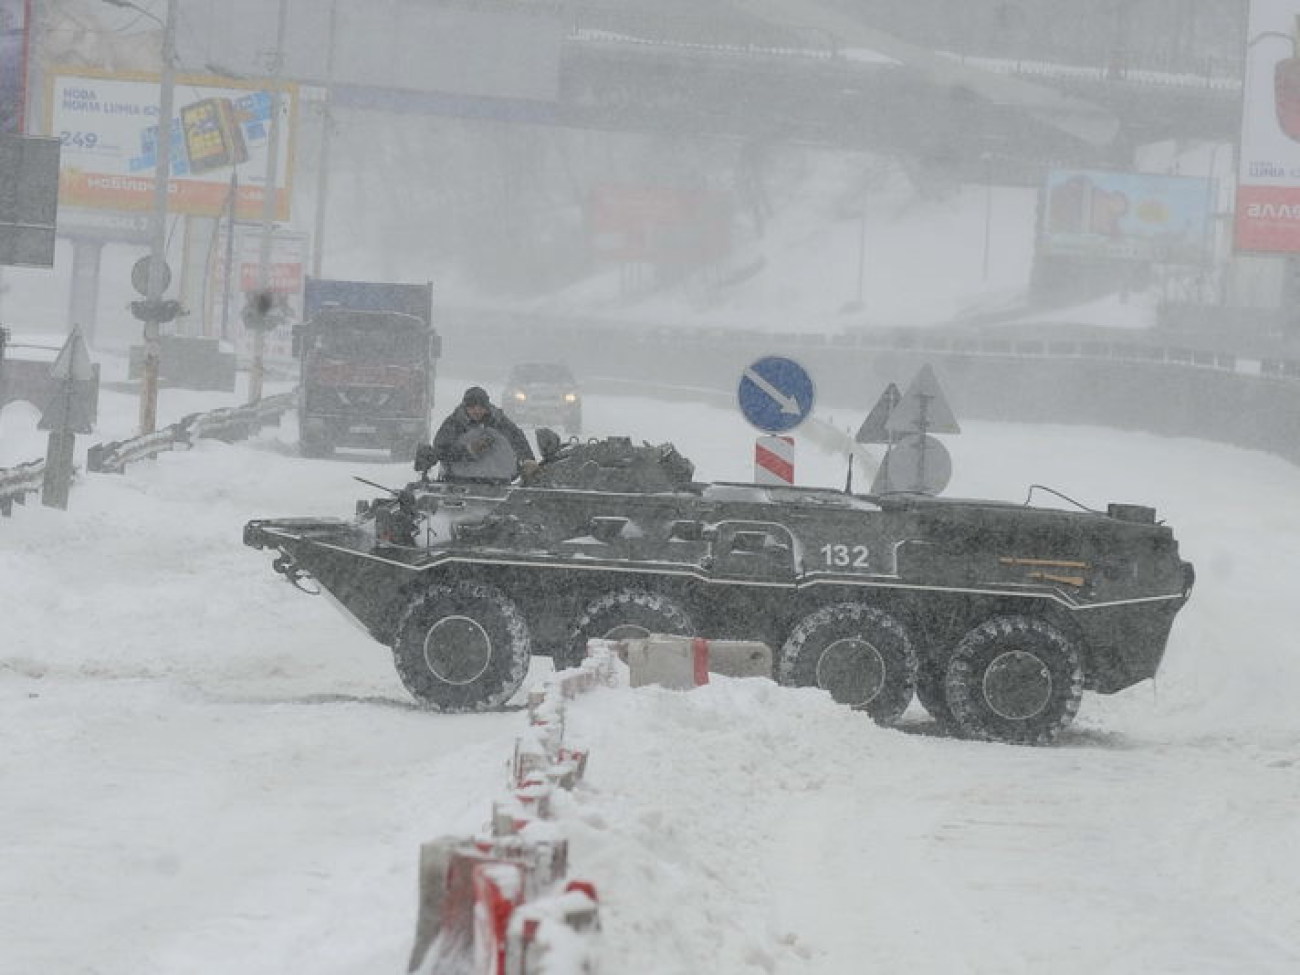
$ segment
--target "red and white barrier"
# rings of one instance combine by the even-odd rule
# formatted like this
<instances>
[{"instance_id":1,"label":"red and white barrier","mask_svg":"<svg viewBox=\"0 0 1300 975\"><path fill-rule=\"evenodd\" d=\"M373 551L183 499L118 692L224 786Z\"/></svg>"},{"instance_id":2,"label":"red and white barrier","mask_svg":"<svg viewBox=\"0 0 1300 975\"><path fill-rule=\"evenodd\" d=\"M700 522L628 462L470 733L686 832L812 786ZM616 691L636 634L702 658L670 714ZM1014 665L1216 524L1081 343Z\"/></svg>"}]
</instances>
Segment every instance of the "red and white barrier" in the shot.
<instances>
[{"instance_id":1,"label":"red and white barrier","mask_svg":"<svg viewBox=\"0 0 1300 975\"><path fill-rule=\"evenodd\" d=\"M596 971L593 938L599 928L596 889L589 881L565 880L568 856L567 841L547 827L553 790L571 788L584 774L588 753L564 742L564 702L589 689L615 684L620 667L611 643L592 640L582 666L559 672L528 697L529 727L517 740L510 768L509 796L492 807L489 835L470 838L443 837L421 847L417 935L407 970L425 975L588 975Z\"/></svg>"},{"instance_id":2,"label":"red and white barrier","mask_svg":"<svg viewBox=\"0 0 1300 975\"><path fill-rule=\"evenodd\" d=\"M766 435L756 438L755 453L754 482L758 484L792 485L794 481L794 465L795 441L793 437L787 436Z\"/></svg>"},{"instance_id":3,"label":"red and white barrier","mask_svg":"<svg viewBox=\"0 0 1300 975\"><path fill-rule=\"evenodd\" d=\"M731 677L772 677L772 651L766 644L758 641L718 640L662 634L653 634L645 638L622 641L618 644L620 652L628 666L631 687L653 684L673 689L688 689L708 684L710 673Z\"/></svg>"}]
</instances>

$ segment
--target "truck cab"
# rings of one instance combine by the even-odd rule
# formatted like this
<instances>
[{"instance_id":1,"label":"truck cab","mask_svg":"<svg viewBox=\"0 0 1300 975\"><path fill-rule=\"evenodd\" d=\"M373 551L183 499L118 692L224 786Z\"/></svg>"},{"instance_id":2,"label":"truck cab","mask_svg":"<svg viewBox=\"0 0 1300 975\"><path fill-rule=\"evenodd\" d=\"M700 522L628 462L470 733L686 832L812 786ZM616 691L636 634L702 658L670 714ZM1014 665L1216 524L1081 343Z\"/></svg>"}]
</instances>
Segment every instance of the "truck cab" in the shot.
<instances>
[{"instance_id":1,"label":"truck cab","mask_svg":"<svg viewBox=\"0 0 1300 975\"><path fill-rule=\"evenodd\" d=\"M298 329L296 344L300 362L300 451L306 456L329 456L337 448L387 449L394 461L412 460L418 443L429 441L433 388L434 336L424 320L401 312L350 309L339 306L325 306Z\"/></svg>"},{"instance_id":2,"label":"truck cab","mask_svg":"<svg viewBox=\"0 0 1300 975\"><path fill-rule=\"evenodd\" d=\"M433 401L436 360L440 354L440 339L432 324L432 285L308 278L304 292L304 320L294 329L294 352L300 363L299 403L300 453L313 457L329 456L338 448L387 450L394 461L412 461L418 444L430 440L430 413Z\"/></svg>"}]
</instances>

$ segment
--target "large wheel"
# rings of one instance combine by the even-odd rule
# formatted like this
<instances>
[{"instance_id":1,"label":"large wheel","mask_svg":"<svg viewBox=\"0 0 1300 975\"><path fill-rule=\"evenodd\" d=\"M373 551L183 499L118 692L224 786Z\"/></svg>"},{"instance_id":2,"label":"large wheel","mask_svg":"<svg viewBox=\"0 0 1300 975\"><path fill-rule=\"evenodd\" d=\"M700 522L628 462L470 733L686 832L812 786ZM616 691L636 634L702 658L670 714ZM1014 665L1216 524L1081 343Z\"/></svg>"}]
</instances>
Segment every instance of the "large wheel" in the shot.
<instances>
[{"instance_id":1,"label":"large wheel","mask_svg":"<svg viewBox=\"0 0 1300 975\"><path fill-rule=\"evenodd\" d=\"M782 648L779 666L780 681L791 686L818 686L830 692L835 701L866 711L878 724L887 725L897 722L911 701L915 685L917 662L905 629L889 613L858 603L841 603L821 607L798 623Z\"/></svg>"},{"instance_id":2,"label":"large wheel","mask_svg":"<svg viewBox=\"0 0 1300 975\"><path fill-rule=\"evenodd\" d=\"M301 456L308 458L323 458L332 456L334 452L334 444L326 437L319 437L300 434L299 449Z\"/></svg>"},{"instance_id":3,"label":"large wheel","mask_svg":"<svg viewBox=\"0 0 1300 975\"><path fill-rule=\"evenodd\" d=\"M645 637L652 633L689 636L694 635L694 625L687 611L674 599L668 596L641 590L623 590L604 595L592 602L578 620L564 649L555 651L554 662L557 670L579 665L585 656L587 643L591 639L614 640Z\"/></svg>"},{"instance_id":4,"label":"large wheel","mask_svg":"<svg viewBox=\"0 0 1300 975\"><path fill-rule=\"evenodd\" d=\"M970 737L1016 744L1037 745L1049 743L1076 717L1083 689L1083 676L1079 650L1071 639L1045 620L1023 616L1008 616L991 618L968 632L959 643L948 665L945 682L947 701L961 730Z\"/></svg>"},{"instance_id":5,"label":"large wheel","mask_svg":"<svg viewBox=\"0 0 1300 975\"><path fill-rule=\"evenodd\" d=\"M438 711L457 712L481 710L500 706L510 699L525 680L530 661L531 643L524 617L512 601L498 590L482 583L464 583L434 587L415 597L402 613L393 647L396 668L405 687L417 699Z\"/></svg>"}]
</instances>

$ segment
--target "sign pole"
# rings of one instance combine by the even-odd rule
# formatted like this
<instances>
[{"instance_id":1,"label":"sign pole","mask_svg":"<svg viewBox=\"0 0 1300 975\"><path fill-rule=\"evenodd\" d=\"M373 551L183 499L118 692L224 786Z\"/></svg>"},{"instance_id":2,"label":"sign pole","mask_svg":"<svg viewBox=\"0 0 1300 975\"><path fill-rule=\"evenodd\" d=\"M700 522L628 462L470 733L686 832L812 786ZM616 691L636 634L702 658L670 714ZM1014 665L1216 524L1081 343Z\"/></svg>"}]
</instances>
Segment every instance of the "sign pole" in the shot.
<instances>
[{"instance_id":1,"label":"sign pole","mask_svg":"<svg viewBox=\"0 0 1300 975\"><path fill-rule=\"evenodd\" d=\"M277 34L271 74L272 92L266 176L263 191L262 234L259 257L257 302L270 309L270 269L273 231L276 211L280 132L280 119L283 103L281 80L287 19L287 0L279 0ZM255 330L253 341L253 359L250 372L249 403L255 403L261 399L263 390L266 331L264 325Z\"/></svg>"},{"instance_id":2,"label":"sign pole","mask_svg":"<svg viewBox=\"0 0 1300 975\"><path fill-rule=\"evenodd\" d=\"M140 398L139 429L141 436L156 430L160 356L160 323L157 310L161 308L164 285L168 199L171 165L171 124L174 102L176 11L176 0L168 0L163 28L161 60L159 112L155 151L155 177L153 211L151 222L151 250L145 307L154 310L145 320L143 326L144 352Z\"/></svg>"}]
</instances>

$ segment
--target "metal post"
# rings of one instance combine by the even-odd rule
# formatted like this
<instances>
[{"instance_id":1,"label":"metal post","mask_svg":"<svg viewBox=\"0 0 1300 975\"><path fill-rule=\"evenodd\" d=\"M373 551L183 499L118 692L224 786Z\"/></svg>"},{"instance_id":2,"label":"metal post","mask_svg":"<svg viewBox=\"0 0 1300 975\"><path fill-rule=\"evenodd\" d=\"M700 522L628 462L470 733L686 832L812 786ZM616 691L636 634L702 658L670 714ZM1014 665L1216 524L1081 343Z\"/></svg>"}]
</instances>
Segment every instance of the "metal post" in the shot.
<instances>
[{"instance_id":1,"label":"metal post","mask_svg":"<svg viewBox=\"0 0 1300 975\"><path fill-rule=\"evenodd\" d=\"M985 165L985 180L986 188L983 253L983 280L987 283L989 276L991 241L992 200L992 157L991 153L985 153L983 157Z\"/></svg>"},{"instance_id":2,"label":"metal post","mask_svg":"<svg viewBox=\"0 0 1300 975\"><path fill-rule=\"evenodd\" d=\"M176 0L168 0L162 36L159 111L155 152L156 158L153 210L151 221L151 249L146 298L152 308L159 309L165 285L166 231L171 162L171 124L174 100ZM160 321L146 320L143 327L144 355L140 398L139 429L141 435L154 432L156 427L160 352Z\"/></svg>"},{"instance_id":3,"label":"metal post","mask_svg":"<svg viewBox=\"0 0 1300 975\"><path fill-rule=\"evenodd\" d=\"M858 311L864 307L865 284L865 269L867 242L867 227L868 223L866 190L864 186L860 229L859 252L856 300Z\"/></svg>"},{"instance_id":4,"label":"metal post","mask_svg":"<svg viewBox=\"0 0 1300 975\"><path fill-rule=\"evenodd\" d=\"M322 116L323 131L321 137L316 197L316 206L313 245L312 275L317 278L321 277L325 234L325 219L329 177L329 161L334 120L332 111L333 77L337 20L337 0L332 0L330 10L326 70L326 88Z\"/></svg>"},{"instance_id":5,"label":"metal post","mask_svg":"<svg viewBox=\"0 0 1300 975\"><path fill-rule=\"evenodd\" d=\"M271 116L268 134L267 168L263 191L262 236L259 253L258 292L265 295L270 289L270 268L273 233L276 211L277 185L279 162L280 120L283 103L281 81L287 20L287 0L279 0L276 46L272 57L270 79L272 87ZM266 332L260 328L254 332L253 357L250 373L249 402L256 402L262 398L263 389Z\"/></svg>"},{"instance_id":6,"label":"metal post","mask_svg":"<svg viewBox=\"0 0 1300 975\"><path fill-rule=\"evenodd\" d=\"M234 261L234 242L237 213L238 181L238 167L232 167L227 214L226 243L224 257L224 270L222 286L222 305L220 329L220 338L224 341L229 340L229 313Z\"/></svg>"}]
</instances>

